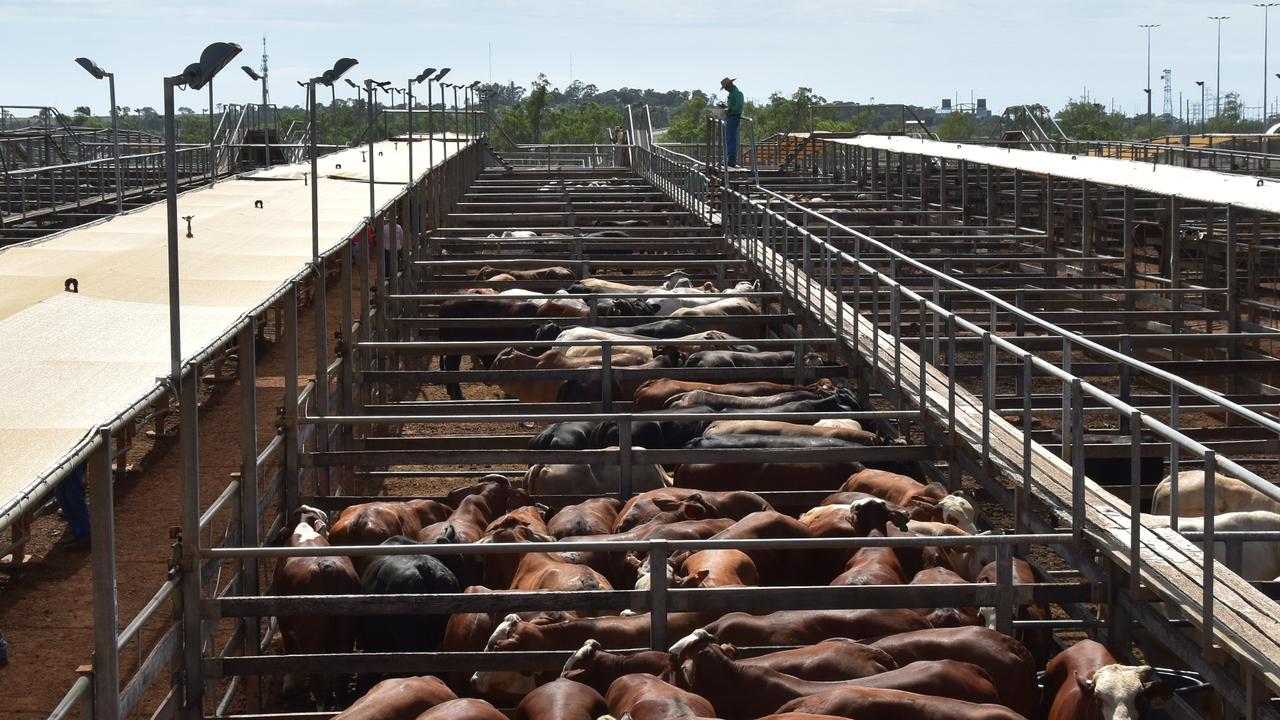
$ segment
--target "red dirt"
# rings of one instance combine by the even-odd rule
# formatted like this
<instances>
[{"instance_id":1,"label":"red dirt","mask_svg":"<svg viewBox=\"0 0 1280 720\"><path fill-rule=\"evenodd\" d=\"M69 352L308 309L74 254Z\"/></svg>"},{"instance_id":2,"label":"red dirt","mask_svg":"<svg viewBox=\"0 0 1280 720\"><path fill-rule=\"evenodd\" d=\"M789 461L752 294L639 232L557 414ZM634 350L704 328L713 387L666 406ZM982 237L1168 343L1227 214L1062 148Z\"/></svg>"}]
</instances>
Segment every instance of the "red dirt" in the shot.
<instances>
[{"instance_id":1,"label":"red dirt","mask_svg":"<svg viewBox=\"0 0 1280 720\"><path fill-rule=\"evenodd\" d=\"M0 574L0 627L9 643L10 664L0 670L0 717L20 719L46 718L75 681L77 666L89 663L93 644L90 551L54 545L65 525L55 514L35 521L28 552L37 558L18 575ZM116 480L115 489L119 617L123 628L164 583L172 556L170 528L179 525L181 452L174 438L153 443L140 436L128 456L138 470ZM238 381L203 387L200 412L201 508L207 507L226 488L230 473L239 470L240 385ZM259 449L274 435L276 407L282 404L284 355L277 346L258 343L257 411ZM305 370L314 366L314 332L312 307L299 311L299 342L300 384L315 376ZM341 325L341 292L331 287L327 294L328 328ZM149 651L168 615L164 612L144 630L144 652ZM122 672L129 673L138 661L136 643L131 643L121 655Z\"/></svg>"}]
</instances>

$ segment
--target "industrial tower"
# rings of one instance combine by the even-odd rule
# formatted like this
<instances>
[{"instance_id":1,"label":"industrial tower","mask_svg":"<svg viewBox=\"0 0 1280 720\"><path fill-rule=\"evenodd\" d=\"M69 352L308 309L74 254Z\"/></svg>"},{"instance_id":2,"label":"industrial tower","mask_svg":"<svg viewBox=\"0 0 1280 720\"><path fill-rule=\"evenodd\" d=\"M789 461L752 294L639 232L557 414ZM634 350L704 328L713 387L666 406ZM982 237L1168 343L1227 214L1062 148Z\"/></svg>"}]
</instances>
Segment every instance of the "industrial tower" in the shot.
<instances>
[{"instance_id":1,"label":"industrial tower","mask_svg":"<svg viewBox=\"0 0 1280 720\"><path fill-rule=\"evenodd\" d=\"M1162 70L1161 78L1164 82L1163 111L1163 115L1172 117L1174 114L1172 88L1172 70L1167 68ZM264 56L264 69L265 67L265 54Z\"/></svg>"}]
</instances>

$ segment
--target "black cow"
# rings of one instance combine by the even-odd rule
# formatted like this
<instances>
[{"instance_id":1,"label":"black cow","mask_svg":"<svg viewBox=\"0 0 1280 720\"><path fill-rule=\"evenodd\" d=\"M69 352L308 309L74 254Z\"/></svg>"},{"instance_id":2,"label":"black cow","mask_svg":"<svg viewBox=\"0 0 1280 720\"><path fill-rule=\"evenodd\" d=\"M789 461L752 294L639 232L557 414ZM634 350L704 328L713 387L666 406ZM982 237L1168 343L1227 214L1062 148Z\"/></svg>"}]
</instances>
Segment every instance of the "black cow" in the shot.
<instances>
[{"instance_id":1,"label":"black cow","mask_svg":"<svg viewBox=\"0 0 1280 720\"><path fill-rule=\"evenodd\" d=\"M795 360L794 351L786 351L744 352L732 350L708 350L689 354L684 367L781 367L793 365Z\"/></svg>"},{"instance_id":2,"label":"black cow","mask_svg":"<svg viewBox=\"0 0 1280 720\"><path fill-rule=\"evenodd\" d=\"M361 591L366 594L398 594L459 593L462 589L458 579L463 572L463 558L458 555L397 555L371 558L361 577ZM416 614L412 615L373 615L357 617L356 629L358 643L364 652L428 652L437 650L444 636L450 614ZM412 545L423 544L403 536L394 536L384 541L382 545ZM436 543L455 543L457 539L451 527Z\"/></svg>"},{"instance_id":3,"label":"black cow","mask_svg":"<svg viewBox=\"0 0 1280 720\"><path fill-rule=\"evenodd\" d=\"M494 299L490 296L461 296L457 299L451 299L441 302L439 313L440 319L456 319L494 317L536 320L540 304L525 300ZM531 322L527 325L520 324L508 327L463 327L457 326L441 328L439 332L440 341L463 342L503 340L516 344L535 339L536 326ZM456 371L460 368L462 353L440 355L440 367L442 371ZM494 354L470 353L477 364L487 369L492 363ZM452 400L464 400L459 383L448 383L445 387Z\"/></svg>"}]
</instances>

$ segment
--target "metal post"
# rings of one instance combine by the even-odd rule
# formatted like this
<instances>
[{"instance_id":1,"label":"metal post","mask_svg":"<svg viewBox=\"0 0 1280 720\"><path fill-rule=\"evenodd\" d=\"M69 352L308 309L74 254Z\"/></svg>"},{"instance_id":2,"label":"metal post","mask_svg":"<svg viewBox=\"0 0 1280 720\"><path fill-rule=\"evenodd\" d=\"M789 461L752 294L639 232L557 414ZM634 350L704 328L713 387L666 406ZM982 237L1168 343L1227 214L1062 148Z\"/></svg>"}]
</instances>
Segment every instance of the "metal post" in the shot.
<instances>
[{"instance_id":1,"label":"metal post","mask_svg":"<svg viewBox=\"0 0 1280 720\"><path fill-rule=\"evenodd\" d=\"M285 517L300 505L300 480L301 476L299 459L300 441L297 422L299 389L298 383L299 371L297 310L298 302L297 282L291 282L283 298L284 327L283 350L285 354L283 411L285 466L282 478Z\"/></svg>"},{"instance_id":2,"label":"metal post","mask_svg":"<svg viewBox=\"0 0 1280 720\"><path fill-rule=\"evenodd\" d=\"M319 244L318 194L319 180L316 135L316 79L307 82L309 122L313 130L309 135L310 175L310 207L312 251L312 270L315 274L313 295L315 374L315 389L314 404L317 415L322 416L328 415L327 334L326 311L326 278L324 264L320 257ZM322 451L327 450L327 432L315 432L315 450ZM329 478L328 468L316 468L317 480L321 486L327 489Z\"/></svg>"},{"instance_id":3,"label":"metal post","mask_svg":"<svg viewBox=\"0 0 1280 720\"><path fill-rule=\"evenodd\" d=\"M116 206L118 214L123 212L123 195L124 191L122 177L121 157L119 147L119 137L118 114L116 107L116 101L114 81L114 73L105 73L108 79L111 108L113 153L115 169L116 199Z\"/></svg>"},{"instance_id":4,"label":"metal post","mask_svg":"<svg viewBox=\"0 0 1280 720\"><path fill-rule=\"evenodd\" d=\"M241 463L239 497L240 501L240 540L243 547L256 547L260 545L258 503L256 394L256 337L254 320L250 319L239 332L238 350L239 381L241 388ZM241 595L256 597L259 593L259 562L253 558L242 558L240 564L240 579ZM258 617L244 617L242 621L242 631L246 653L254 653L259 646L260 625ZM245 695L251 705L256 705L258 695L256 691L257 677L250 675L247 679L253 689Z\"/></svg>"},{"instance_id":5,"label":"metal post","mask_svg":"<svg viewBox=\"0 0 1280 720\"><path fill-rule=\"evenodd\" d=\"M119 668L117 579L115 557L115 536L111 449L112 445L110 429L103 428L98 431L99 445L86 463L90 482L90 513L94 650L93 663L93 686L94 716L98 718L113 718L119 716Z\"/></svg>"},{"instance_id":6,"label":"metal post","mask_svg":"<svg viewBox=\"0 0 1280 720\"><path fill-rule=\"evenodd\" d=\"M669 648L667 634L667 597L666 566L670 552L666 540L658 539L650 541L649 565L651 582L650 587L650 619L651 649L662 651Z\"/></svg>"},{"instance_id":7,"label":"metal post","mask_svg":"<svg viewBox=\"0 0 1280 720\"><path fill-rule=\"evenodd\" d=\"M1083 540L1085 509L1085 483L1083 434L1084 418L1081 379L1073 378L1070 383L1071 413L1070 419L1072 480L1072 534L1078 540ZM1067 434L1065 426L1063 432L1064 442ZM1064 424L1069 420L1064 415Z\"/></svg>"},{"instance_id":8,"label":"metal post","mask_svg":"<svg viewBox=\"0 0 1280 720\"><path fill-rule=\"evenodd\" d=\"M1123 222L1124 288L1129 289L1136 288L1136 276L1135 241L1134 234L1136 230L1135 217L1135 191L1131 186L1123 189ZM1124 304L1126 310L1132 311L1135 307L1136 298L1134 292L1127 292L1125 296Z\"/></svg>"},{"instance_id":9,"label":"metal post","mask_svg":"<svg viewBox=\"0 0 1280 720\"><path fill-rule=\"evenodd\" d=\"M1141 582L1141 554L1140 533L1141 529L1140 510L1141 506L1142 416L1141 411L1132 411L1127 417L1131 437L1130 444L1130 543L1129 553L1130 565L1129 585L1131 594L1135 597L1139 597Z\"/></svg>"},{"instance_id":10,"label":"metal post","mask_svg":"<svg viewBox=\"0 0 1280 720\"><path fill-rule=\"evenodd\" d=\"M1215 558L1214 537L1215 533L1216 477L1216 451L1206 450L1204 456L1204 502L1202 550L1203 554L1202 601L1202 651L1207 658L1212 652L1214 645L1214 599L1215 579L1214 574Z\"/></svg>"}]
</instances>

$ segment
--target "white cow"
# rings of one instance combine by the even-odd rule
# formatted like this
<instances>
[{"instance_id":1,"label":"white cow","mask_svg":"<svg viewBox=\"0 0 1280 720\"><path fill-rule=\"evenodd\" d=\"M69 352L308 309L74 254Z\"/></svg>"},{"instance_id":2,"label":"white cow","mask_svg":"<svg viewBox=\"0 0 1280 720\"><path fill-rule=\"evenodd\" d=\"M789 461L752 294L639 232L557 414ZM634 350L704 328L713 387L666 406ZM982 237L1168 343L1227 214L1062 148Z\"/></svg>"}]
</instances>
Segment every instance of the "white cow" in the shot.
<instances>
[{"instance_id":1,"label":"white cow","mask_svg":"<svg viewBox=\"0 0 1280 720\"><path fill-rule=\"evenodd\" d=\"M1273 500L1240 479L1216 473L1214 485L1214 514L1260 510L1280 513L1280 502ZM1178 473L1179 516L1188 517L1204 517L1205 475L1204 470L1187 470ZM1171 507L1172 477L1167 477L1156 487L1152 501L1152 513L1168 515Z\"/></svg>"},{"instance_id":2,"label":"white cow","mask_svg":"<svg viewBox=\"0 0 1280 720\"><path fill-rule=\"evenodd\" d=\"M1270 580L1280 575L1280 541L1248 541L1242 544L1241 565L1238 574L1246 580L1257 581ZM1259 531L1280 532L1280 513L1260 511L1230 512L1214 516L1215 531L1231 532L1238 531ZM1204 527L1203 518L1190 517L1179 519L1179 527L1181 531L1194 533L1203 532ZM1171 527L1168 515L1144 515L1142 519L1143 523L1153 527L1162 528ZM1215 541L1214 554L1217 561L1226 562L1226 543Z\"/></svg>"},{"instance_id":3,"label":"white cow","mask_svg":"<svg viewBox=\"0 0 1280 720\"><path fill-rule=\"evenodd\" d=\"M525 490L532 495L594 495L617 494L621 488L620 466L612 464L587 465L583 464L534 464L527 470L525 477ZM673 486L673 480L659 464L632 464L632 488L637 493ZM606 449L617 450L617 445ZM644 449L634 445L632 449Z\"/></svg>"}]
</instances>

